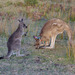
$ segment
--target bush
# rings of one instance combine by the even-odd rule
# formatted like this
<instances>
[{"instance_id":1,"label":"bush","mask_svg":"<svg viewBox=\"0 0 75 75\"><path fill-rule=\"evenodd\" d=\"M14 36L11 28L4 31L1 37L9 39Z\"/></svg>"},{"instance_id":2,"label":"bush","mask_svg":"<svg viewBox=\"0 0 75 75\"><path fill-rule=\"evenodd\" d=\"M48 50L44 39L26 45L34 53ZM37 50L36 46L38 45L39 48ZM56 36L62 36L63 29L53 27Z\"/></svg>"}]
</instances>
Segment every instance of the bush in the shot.
<instances>
[{"instance_id":1,"label":"bush","mask_svg":"<svg viewBox=\"0 0 75 75\"><path fill-rule=\"evenodd\" d=\"M36 0L24 0L25 5L30 6L34 6L39 2Z\"/></svg>"}]
</instances>

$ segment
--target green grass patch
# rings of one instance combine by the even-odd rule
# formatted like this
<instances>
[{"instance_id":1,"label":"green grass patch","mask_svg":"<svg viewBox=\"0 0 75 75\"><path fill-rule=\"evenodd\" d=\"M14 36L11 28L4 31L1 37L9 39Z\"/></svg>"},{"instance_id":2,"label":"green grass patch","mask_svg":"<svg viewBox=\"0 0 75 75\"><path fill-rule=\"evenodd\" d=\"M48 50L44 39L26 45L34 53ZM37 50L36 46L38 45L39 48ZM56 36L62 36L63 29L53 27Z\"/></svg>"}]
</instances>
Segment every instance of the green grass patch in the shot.
<instances>
[{"instance_id":1,"label":"green grass patch","mask_svg":"<svg viewBox=\"0 0 75 75\"><path fill-rule=\"evenodd\" d=\"M38 2L37 0L24 0L25 5L30 6L34 6L39 3Z\"/></svg>"},{"instance_id":2,"label":"green grass patch","mask_svg":"<svg viewBox=\"0 0 75 75\"><path fill-rule=\"evenodd\" d=\"M75 20L75 16L72 17L71 15L70 20L70 21L74 22Z\"/></svg>"}]
</instances>

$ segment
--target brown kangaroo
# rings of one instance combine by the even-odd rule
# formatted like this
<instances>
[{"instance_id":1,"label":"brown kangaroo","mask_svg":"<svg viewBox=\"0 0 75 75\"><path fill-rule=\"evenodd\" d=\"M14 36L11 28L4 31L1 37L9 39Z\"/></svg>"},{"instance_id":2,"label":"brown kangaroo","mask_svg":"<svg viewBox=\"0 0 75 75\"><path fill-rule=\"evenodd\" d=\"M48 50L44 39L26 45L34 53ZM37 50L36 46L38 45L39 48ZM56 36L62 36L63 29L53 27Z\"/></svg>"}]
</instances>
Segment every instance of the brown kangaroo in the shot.
<instances>
[{"instance_id":1,"label":"brown kangaroo","mask_svg":"<svg viewBox=\"0 0 75 75\"><path fill-rule=\"evenodd\" d=\"M8 52L6 56L0 57L0 59L9 58L14 52L15 50L16 52L16 56L24 56L24 54L20 54L21 45L22 35L26 34L25 35L27 34L24 33L24 29L28 27L24 24L23 19L22 19L20 20L19 21L19 25L15 32L9 37L7 44Z\"/></svg>"},{"instance_id":2,"label":"brown kangaroo","mask_svg":"<svg viewBox=\"0 0 75 75\"><path fill-rule=\"evenodd\" d=\"M54 18L46 22L42 29L41 30L40 35L39 33L39 37L34 36L32 37L36 40L35 43L36 48L40 48L41 44L43 44L44 45L45 43L45 47L42 48L47 48L51 49L54 48L55 42L57 35L63 33L65 30L67 32L69 39L70 44L71 44L72 32L72 30L71 30L69 25L67 23L60 19ZM50 41L51 39L51 43L50 45ZM46 46L49 45L51 46Z\"/></svg>"}]
</instances>

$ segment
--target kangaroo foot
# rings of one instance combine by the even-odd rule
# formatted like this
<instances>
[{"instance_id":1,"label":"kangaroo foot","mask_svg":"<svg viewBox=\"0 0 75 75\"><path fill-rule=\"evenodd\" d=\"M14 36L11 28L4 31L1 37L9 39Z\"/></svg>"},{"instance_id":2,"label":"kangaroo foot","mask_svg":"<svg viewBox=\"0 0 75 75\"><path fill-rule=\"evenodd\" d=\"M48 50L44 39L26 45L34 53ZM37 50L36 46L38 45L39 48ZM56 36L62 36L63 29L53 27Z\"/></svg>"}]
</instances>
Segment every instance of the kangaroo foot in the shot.
<instances>
[{"instance_id":1,"label":"kangaroo foot","mask_svg":"<svg viewBox=\"0 0 75 75\"><path fill-rule=\"evenodd\" d=\"M25 54L17 54L19 55L15 55L18 57L25 56Z\"/></svg>"}]
</instances>

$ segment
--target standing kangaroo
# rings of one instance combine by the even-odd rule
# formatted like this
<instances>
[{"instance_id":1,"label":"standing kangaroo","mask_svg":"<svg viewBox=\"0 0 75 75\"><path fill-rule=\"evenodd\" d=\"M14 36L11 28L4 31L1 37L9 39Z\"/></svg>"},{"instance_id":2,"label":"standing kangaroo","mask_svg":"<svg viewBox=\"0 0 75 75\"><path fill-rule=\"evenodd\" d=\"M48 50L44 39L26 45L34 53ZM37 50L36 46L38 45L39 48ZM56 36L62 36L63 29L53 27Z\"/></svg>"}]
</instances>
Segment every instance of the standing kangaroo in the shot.
<instances>
[{"instance_id":1,"label":"standing kangaroo","mask_svg":"<svg viewBox=\"0 0 75 75\"><path fill-rule=\"evenodd\" d=\"M17 29L9 38L7 44L8 52L6 56L0 57L0 59L9 58L14 52L15 50L16 52L16 56L24 56L24 54L20 54L21 45L22 35L26 34L25 35L27 34L24 33L24 29L28 27L24 24L23 19L22 19L20 20L19 21L19 25Z\"/></svg>"},{"instance_id":2,"label":"standing kangaroo","mask_svg":"<svg viewBox=\"0 0 75 75\"><path fill-rule=\"evenodd\" d=\"M32 37L36 40L35 43L36 48L40 48L41 44L44 44L45 41L45 47L42 48L47 48L51 49L54 48L55 42L57 35L63 33L65 30L67 32L69 39L70 45L71 43L71 39L72 37L71 36L72 32L69 25L67 23L60 19L58 19L54 18L46 22L41 31L39 37L34 36ZM51 40L51 45L50 42L50 38ZM46 46L49 45L51 46Z\"/></svg>"}]
</instances>

